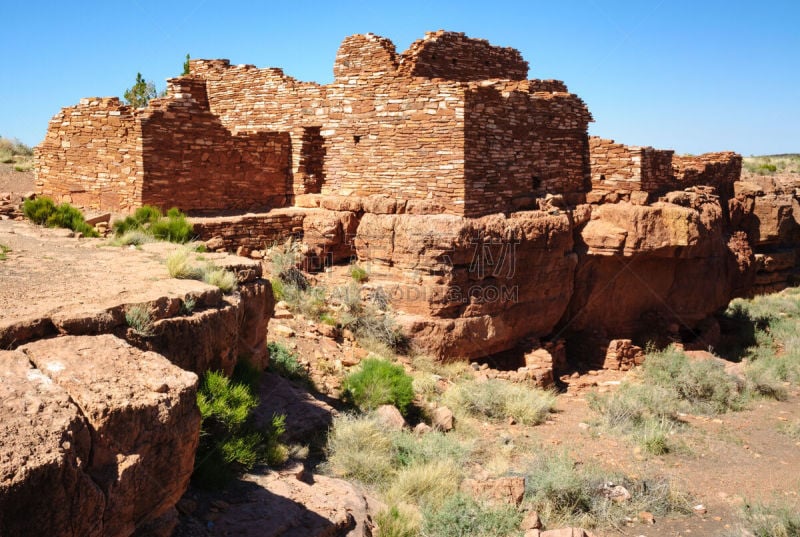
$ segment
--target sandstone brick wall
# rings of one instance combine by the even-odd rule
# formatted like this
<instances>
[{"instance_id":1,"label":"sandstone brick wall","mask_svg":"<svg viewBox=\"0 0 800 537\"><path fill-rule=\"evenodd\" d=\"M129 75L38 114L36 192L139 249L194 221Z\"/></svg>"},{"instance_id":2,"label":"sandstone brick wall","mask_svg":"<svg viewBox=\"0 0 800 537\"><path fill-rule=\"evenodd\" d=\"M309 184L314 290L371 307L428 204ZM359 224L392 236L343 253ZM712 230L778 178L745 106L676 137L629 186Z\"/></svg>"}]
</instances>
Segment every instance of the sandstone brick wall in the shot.
<instances>
[{"instance_id":1,"label":"sandstone brick wall","mask_svg":"<svg viewBox=\"0 0 800 537\"><path fill-rule=\"evenodd\" d=\"M525 80L527 65L516 50L490 46L486 41L467 38L462 34L437 32L416 43L399 57L390 40L369 34L346 37L338 51L334 68L335 82L325 86L295 80L278 69L258 69L251 65L231 66L226 60L195 60L190 63L192 73L206 79L210 109L230 131L265 130L290 131L292 154L292 193L296 196L312 193L364 197L389 193L399 199L426 201L448 213L475 216L532 205L533 197L549 192L585 192L588 188L588 154L585 129L591 117L582 101L568 92L563 82L551 80ZM507 79L493 82L464 82L489 77Z\"/></svg>"},{"instance_id":2,"label":"sandstone brick wall","mask_svg":"<svg viewBox=\"0 0 800 537\"><path fill-rule=\"evenodd\" d=\"M440 30L436 32L428 32L423 39L415 41L401 57L399 61L399 71L404 75L414 77L441 78L450 80L471 81L490 79L500 79L523 80L527 78L528 64L517 49L493 46L487 40L470 38L461 33L447 32Z\"/></svg>"},{"instance_id":3,"label":"sandstone brick wall","mask_svg":"<svg viewBox=\"0 0 800 537\"><path fill-rule=\"evenodd\" d=\"M45 139L35 150L35 164L37 192L53 198L58 202L65 201L89 208L100 210L129 210L141 204L141 187L143 175L141 144L141 127L136 118L135 111L121 103L117 98L83 98L78 105L62 109L50 122Z\"/></svg>"},{"instance_id":4,"label":"sandstone brick wall","mask_svg":"<svg viewBox=\"0 0 800 537\"><path fill-rule=\"evenodd\" d=\"M252 250L262 250L269 247L276 242L281 242L294 234L298 237L302 236L303 230L303 222L308 212L301 209L285 208L271 211L267 213L249 215L206 218L191 218L194 232L200 240L207 241L216 238L222 239L219 248L228 251L236 251L240 246Z\"/></svg>"},{"instance_id":5,"label":"sandstone brick wall","mask_svg":"<svg viewBox=\"0 0 800 537\"><path fill-rule=\"evenodd\" d=\"M675 156L672 161L673 173L675 174L677 183L683 188L688 186L705 185L714 186L720 194L727 198L733 197L733 183L740 179L742 166L742 156L733 152L716 152L692 156Z\"/></svg>"},{"instance_id":6,"label":"sandstone brick wall","mask_svg":"<svg viewBox=\"0 0 800 537\"><path fill-rule=\"evenodd\" d=\"M616 143L612 140L591 136L589 142L592 188L600 190L637 191L654 192L669 190L677 185L672 172L673 151L655 149L651 147L630 146Z\"/></svg>"},{"instance_id":7,"label":"sandstone brick wall","mask_svg":"<svg viewBox=\"0 0 800 537\"><path fill-rule=\"evenodd\" d=\"M567 88L552 81L527 81L523 83L473 83L466 95L465 129L465 215L473 216L528 207L535 197L542 197L547 193L580 194L588 191L589 173L587 127L591 117L584 103L577 96L561 91ZM556 92L543 91L552 87Z\"/></svg>"},{"instance_id":8,"label":"sandstone brick wall","mask_svg":"<svg viewBox=\"0 0 800 537\"><path fill-rule=\"evenodd\" d=\"M313 193L365 196L390 192L397 197L409 199L429 199L438 201L452 213L461 213L464 202L463 143L463 88L456 82L420 80L414 83L396 77L378 78L354 76L324 87L311 83L298 82L275 69L257 69L251 66L229 66L226 62L197 60L191 63L192 72L206 79L211 109L230 130L288 130L291 134L293 191L295 195ZM303 163L323 160L323 168L311 176ZM344 46L348 44L362 46L361 40L347 39Z\"/></svg>"},{"instance_id":9,"label":"sandstone brick wall","mask_svg":"<svg viewBox=\"0 0 800 537\"><path fill-rule=\"evenodd\" d=\"M601 191L616 191L620 193L639 191L659 193L701 185L714 186L726 199L733 196L733 183L740 178L742 161L741 156L732 152L709 153L695 156L676 156L672 150L660 150L650 147L630 146L616 143L612 140L591 136L589 140L592 188Z\"/></svg>"},{"instance_id":10,"label":"sandstone brick wall","mask_svg":"<svg viewBox=\"0 0 800 537\"><path fill-rule=\"evenodd\" d=\"M84 98L77 106L64 109L52 119L45 140L36 150L37 191L60 201L67 201L86 208L128 212L143 204L150 204L165 208L176 206L185 211L198 212L229 210L251 210L285 206L290 189L289 172L290 141L287 133L265 132L241 132L232 135L209 110L204 81L198 78L184 77L170 80L166 97L152 100L147 108L136 110L124 105L116 98Z\"/></svg>"},{"instance_id":11,"label":"sandstone brick wall","mask_svg":"<svg viewBox=\"0 0 800 537\"><path fill-rule=\"evenodd\" d=\"M288 133L264 132L242 132L233 134L209 111L204 80L197 78L184 77L168 81L168 96L154 101L142 112L141 121L144 176L141 202L165 208L176 206L189 212L216 212L228 210L255 210L286 206L286 194L290 189L288 169L289 165L290 142Z\"/></svg>"}]
</instances>

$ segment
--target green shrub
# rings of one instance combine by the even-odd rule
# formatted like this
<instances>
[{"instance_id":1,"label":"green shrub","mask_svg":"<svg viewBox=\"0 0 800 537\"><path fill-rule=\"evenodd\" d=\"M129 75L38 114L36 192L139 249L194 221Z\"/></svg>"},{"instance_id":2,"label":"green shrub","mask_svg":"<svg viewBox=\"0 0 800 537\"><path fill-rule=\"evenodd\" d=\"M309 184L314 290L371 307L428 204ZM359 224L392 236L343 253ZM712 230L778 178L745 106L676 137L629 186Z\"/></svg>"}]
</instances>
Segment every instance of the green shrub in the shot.
<instances>
[{"instance_id":1,"label":"green shrub","mask_svg":"<svg viewBox=\"0 0 800 537\"><path fill-rule=\"evenodd\" d=\"M272 466L286 461L287 450L278 440L285 431L285 416L273 415L270 425L264 429L255 428L251 414L258 404L256 393L257 382L253 377L253 371L246 367L237 369L234 380L229 379L219 372L207 372L204 376L196 399L201 413L201 436L196 458L193 478L196 484L209 488L218 488L225 485L232 477L262 462Z\"/></svg>"},{"instance_id":2,"label":"green shrub","mask_svg":"<svg viewBox=\"0 0 800 537\"><path fill-rule=\"evenodd\" d=\"M3 261L7 259L7 255L6 254L12 250L7 246L2 244L0 244L0 261Z\"/></svg>"},{"instance_id":3,"label":"green shrub","mask_svg":"<svg viewBox=\"0 0 800 537\"><path fill-rule=\"evenodd\" d=\"M54 227L67 228L80 233L88 237L99 237L98 233L94 229L94 228L85 222L83 214L80 210L67 203L62 203L56 207L54 213L50 215L47 220L46 225L50 227Z\"/></svg>"},{"instance_id":4,"label":"green shrub","mask_svg":"<svg viewBox=\"0 0 800 537\"><path fill-rule=\"evenodd\" d=\"M176 208L170 208L165 217L157 207L145 205L136 210L133 215L128 216L121 220L115 221L112 225L115 234L118 238L130 232L137 231L143 232L158 240L162 240L184 244L194 238L193 227L188 221L185 214Z\"/></svg>"},{"instance_id":5,"label":"green shrub","mask_svg":"<svg viewBox=\"0 0 800 537\"><path fill-rule=\"evenodd\" d=\"M269 355L269 371L273 372L288 379L296 381L309 388L313 390L314 386L308 371L299 361L296 355L287 349L284 345L274 342L268 343Z\"/></svg>"},{"instance_id":6,"label":"green shrub","mask_svg":"<svg viewBox=\"0 0 800 537\"><path fill-rule=\"evenodd\" d=\"M40 197L33 199L26 199L23 204L23 214L34 223L40 225L44 225L48 219L55 211L56 207L52 199L45 197Z\"/></svg>"},{"instance_id":7,"label":"green shrub","mask_svg":"<svg viewBox=\"0 0 800 537\"><path fill-rule=\"evenodd\" d=\"M777 166L773 164L769 164L765 163L758 166L757 170L760 172L765 173L773 173L777 171Z\"/></svg>"},{"instance_id":8,"label":"green shrub","mask_svg":"<svg viewBox=\"0 0 800 537\"><path fill-rule=\"evenodd\" d=\"M444 394L444 401L455 409L470 415L500 421L512 418L523 425L536 425L544 422L549 412L551 412L555 403L555 395L551 392L515 384L500 379L492 379L487 381L468 381L454 386Z\"/></svg>"},{"instance_id":9,"label":"green shrub","mask_svg":"<svg viewBox=\"0 0 800 537\"><path fill-rule=\"evenodd\" d=\"M94 228L86 223L82 212L68 203L62 203L56 207L51 198L45 197L25 200L23 204L23 212L26 217L36 224L70 229L83 235L89 237L97 237L98 235Z\"/></svg>"},{"instance_id":10,"label":"green shrub","mask_svg":"<svg viewBox=\"0 0 800 537\"><path fill-rule=\"evenodd\" d=\"M357 265L352 265L349 272L352 279L356 282L361 283L368 280L368 272L363 268Z\"/></svg>"},{"instance_id":11,"label":"green shrub","mask_svg":"<svg viewBox=\"0 0 800 537\"><path fill-rule=\"evenodd\" d=\"M353 402L359 407L365 410L372 410L383 404L390 404L396 406L404 416L414 398L413 381L411 376L407 374L402 366L380 359L370 358L361 362L359 369L345 377L342 386L342 393L344 398Z\"/></svg>"},{"instance_id":12,"label":"green shrub","mask_svg":"<svg viewBox=\"0 0 800 537\"><path fill-rule=\"evenodd\" d=\"M154 325L154 320L149 306L145 304L137 304L126 308L125 318L128 325L138 335L146 337L153 335Z\"/></svg>"},{"instance_id":13,"label":"green shrub","mask_svg":"<svg viewBox=\"0 0 800 537\"><path fill-rule=\"evenodd\" d=\"M150 224L149 231L156 239L179 243L186 243L194 238L193 227L188 221L185 215L176 208L171 208L168 212L166 218L162 218L157 221Z\"/></svg>"},{"instance_id":14,"label":"green shrub","mask_svg":"<svg viewBox=\"0 0 800 537\"><path fill-rule=\"evenodd\" d=\"M276 301L280 301L285 300L284 285L282 281L278 278L273 277L270 281L273 294Z\"/></svg>"},{"instance_id":15,"label":"green shrub","mask_svg":"<svg viewBox=\"0 0 800 537\"><path fill-rule=\"evenodd\" d=\"M423 534L427 537L498 537L518 534L518 528L522 518L521 513L512 506L506 504L498 505L484 504L462 494L453 494L439 507L429 507L424 512L424 518L422 526Z\"/></svg>"}]
</instances>

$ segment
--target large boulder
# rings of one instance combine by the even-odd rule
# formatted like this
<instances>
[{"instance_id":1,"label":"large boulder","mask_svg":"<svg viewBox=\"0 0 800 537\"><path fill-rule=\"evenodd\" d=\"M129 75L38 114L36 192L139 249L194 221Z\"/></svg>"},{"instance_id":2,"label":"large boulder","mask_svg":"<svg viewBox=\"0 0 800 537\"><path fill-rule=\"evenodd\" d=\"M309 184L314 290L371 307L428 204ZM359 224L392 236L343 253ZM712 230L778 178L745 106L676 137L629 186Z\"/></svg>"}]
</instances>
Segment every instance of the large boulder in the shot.
<instances>
[{"instance_id":1,"label":"large boulder","mask_svg":"<svg viewBox=\"0 0 800 537\"><path fill-rule=\"evenodd\" d=\"M0 526L3 535L32 535L128 537L135 534L168 535L176 519L174 506L188 485L199 435L200 416L195 403L197 376L176 367L161 355L136 349L112 335L93 336L68 336L29 343L12 354L3 375L2 437L12 441L3 445L0 455Z\"/></svg>"},{"instance_id":2,"label":"large boulder","mask_svg":"<svg viewBox=\"0 0 800 537\"><path fill-rule=\"evenodd\" d=\"M531 334L541 336L550 333L565 311L571 294L577 257L574 253L571 220L566 213L552 214L540 211L525 211L506 216L500 214L474 219L448 215L387 215L365 214L362 218L354 241L359 260L372 262L370 278L373 285L384 287L394 306L404 313L399 320L419 347L438 357L468 358L484 356L511 348L523 337Z\"/></svg>"}]
</instances>

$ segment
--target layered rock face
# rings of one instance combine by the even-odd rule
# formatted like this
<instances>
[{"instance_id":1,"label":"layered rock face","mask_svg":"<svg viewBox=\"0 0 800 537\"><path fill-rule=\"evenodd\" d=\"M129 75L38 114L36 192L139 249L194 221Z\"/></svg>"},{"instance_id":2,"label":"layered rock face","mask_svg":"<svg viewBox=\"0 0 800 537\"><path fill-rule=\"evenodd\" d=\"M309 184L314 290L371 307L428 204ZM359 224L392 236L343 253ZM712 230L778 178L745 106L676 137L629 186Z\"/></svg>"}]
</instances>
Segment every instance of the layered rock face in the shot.
<instances>
[{"instance_id":1,"label":"layered rock face","mask_svg":"<svg viewBox=\"0 0 800 537\"><path fill-rule=\"evenodd\" d=\"M637 206L626 203L610 204L592 207L588 222L579 230L579 248L583 250L575 277L576 285L564 323L565 329L573 333L588 330L612 337L644 336L643 331L651 330L655 333L671 325L690 330L745 289L754 272L754 260L747 244L734 241L724 221L719 199L704 192L680 192L666 197L678 203L657 202L649 206Z\"/></svg>"},{"instance_id":2,"label":"layered rock face","mask_svg":"<svg viewBox=\"0 0 800 537\"><path fill-rule=\"evenodd\" d=\"M374 284L383 286L395 307L406 314L402 320L409 333L421 347L442 359L480 357L507 349L527 334L544 335L550 333L564 313L572 292L573 276L578 259L574 254L570 221L566 214L552 215L537 210L472 219L451 216L397 215L365 215L360 222L355 239L355 250L360 261L371 263L371 279Z\"/></svg>"},{"instance_id":3,"label":"layered rock face","mask_svg":"<svg viewBox=\"0 0 800 537\"><path fill-rule=\"evenodd\" d=\"M60 236L59 231L0 221L0 241L15 253L0 266L0 343L13 351L0 351L0 536L169 536L177 520L174 506L188 486L199 436L200 416L196 404L197 376L210 369L231 371L240 357L247 355L256 366L266 366L266 324L272 313L272 290L262 276L259 262L219 254L207 254L205 259L234 272L239 280L238 292L226 295L202 282L169 278L163 259L175 245L155 244L136 251L123 252ZM126 318L135 307L147 312L151 325L146 330Z\"/></svg>"},{"instance_id":4,"label":"layered rock face","mask_svg":"<svg viewBox=\"0 0 800 537\"><path fill-rule=\"evenodd\" d=\"M174 505L185 489L192 471L201 418L195 404L197 376L183 371L158 354L140 351L112 335L94 336L76 336L36 341L3 356L2 438L13 445L4 446L0 467L0 527L3 535L104 536L129 536L135 534L163 534L174 525Z\"/></svg>"}]
</instances>

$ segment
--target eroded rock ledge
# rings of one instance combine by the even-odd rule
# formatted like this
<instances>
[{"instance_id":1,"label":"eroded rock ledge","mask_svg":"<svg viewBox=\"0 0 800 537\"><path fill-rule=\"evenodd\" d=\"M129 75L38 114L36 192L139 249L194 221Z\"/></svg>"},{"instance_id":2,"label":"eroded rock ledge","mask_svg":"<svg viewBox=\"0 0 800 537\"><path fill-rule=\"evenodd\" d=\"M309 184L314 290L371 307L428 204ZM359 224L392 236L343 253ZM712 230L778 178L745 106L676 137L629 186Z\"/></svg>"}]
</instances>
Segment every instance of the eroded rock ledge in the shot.
<instances>
[{"instance_id":1,"label":"eroded rock ledge","mask_svg":"<svg viewBox=\"0 0 800 537\"><path fill-rule=\"evenodd\" d=\"M199 436L200 418L196 405L197 376L210 369L231 370L240 356L247 356L257 365L266 366L266 324L272 310L272 294L257 262L222 254L209 254L205 258L238 274L238 292L229 295L198 281L170 279L163 260L174 245L148 244L141 251L104 247L97 241L81 241L63 236L63 232L0 221L0 241L12 249L0 268L0 341L7 350L0 352L0 492L0 534L4 536L42 535L72 537L96 536L169 535L178 519L174 506L188 486ZM127 324L125 312L137 304L149 310L153 318L151 334L143 335Z\"/></svg>"}]
</instances>

